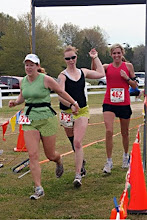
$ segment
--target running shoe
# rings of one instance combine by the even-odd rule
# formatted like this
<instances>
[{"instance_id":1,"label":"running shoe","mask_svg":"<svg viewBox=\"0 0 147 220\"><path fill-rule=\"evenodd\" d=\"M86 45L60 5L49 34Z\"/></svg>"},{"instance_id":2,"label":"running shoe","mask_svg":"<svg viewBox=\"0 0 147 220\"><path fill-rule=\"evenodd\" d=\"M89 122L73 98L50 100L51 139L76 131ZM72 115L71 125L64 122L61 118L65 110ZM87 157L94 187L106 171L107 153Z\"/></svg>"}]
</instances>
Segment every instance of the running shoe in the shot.
<instances>
[{"instance_id":1,"label":"running shoe","mask_svg":"<svg viewBox=\"0 0 147 220\"><path fill-rule=\"evenodd\" d=\"M103 169L103 172L106 173L111 173L111 170L113 166L113 164L114 163L110 162L107 161Z\"/></svg>"},{"instance_id":2,"label":"running shoe","mask_svg":"<svg viewBox=\"0 0 147 220\"><path fill-rule=\"evenodd\" d=\"M81 180L82 178L80 174L76 174L74 181L73 180L74 187L79 188L82 184Z\"/></svg>"},{"instance_id":3,"label":"running shoe","mask_svg":"<svg viewBox=\"0 0 147 220\"><path fill-rule=\"evenodd\" d=\"M81 175L83 178L86 174L85 163L86 165L86 160L83 160L83 162L81 170Z\"/></svg>"},{"instance_id":4,"label":"running shoe","mask_svg":"<svg viewBox=\"0 0 147 220\"><path fill-rule=\"evenodd\" d=\"M124 169L129 167L129 155L125 156L124 154L123 157L123 161L122 168L124 168Z\"/></svg>"},{"instance_id":5,"label":"running shoe","mask_svg":"<svg viewBox=\"0 0 147 220\"><path fill-rule=\"evenodd\" d=\"M137 98L134 100L139 102L142 101L141 99Z\"/></svg>"},{"instance_id":6,"label":"running shoe","mask_svg":"<svg viewBox=\"0 0 147 220\"><path fill-rule=\"evenodd\" d=\"M2 168L4 166L1 162L0 164L0 168Z\"/></svg>"},{"instance_id":7,"label":"running shoe","mask_svg":"<svg viewBox=\"0 0 147 220\"><path fill-rule=\"evenodd\" d=\"M60 164L56 163L56 177L59 178L61 177L64 172L63 164L62 163Z\"/></svg>"},{"instance_id":8,"label":"running shoe","mask_svg":"<svg viewBox=\"0 0 147 220\"><path fill-rule=\"evenodd\" d=\"M36 200L45 195L44 192L44 191L43 187L39 186L40 187L35 187L34 194L30 196L30 199L35 200Z\"/></svg>"}]
</instances>

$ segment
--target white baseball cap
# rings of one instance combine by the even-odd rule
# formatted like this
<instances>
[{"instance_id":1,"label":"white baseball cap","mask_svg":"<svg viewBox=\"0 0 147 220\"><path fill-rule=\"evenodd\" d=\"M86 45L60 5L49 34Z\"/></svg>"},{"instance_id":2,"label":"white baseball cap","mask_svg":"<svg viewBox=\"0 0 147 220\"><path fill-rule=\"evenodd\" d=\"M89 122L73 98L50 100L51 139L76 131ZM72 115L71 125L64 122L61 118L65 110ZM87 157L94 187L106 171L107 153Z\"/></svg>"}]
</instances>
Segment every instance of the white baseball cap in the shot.
<instances>
[{"instance_id":1,"label":"white baseball cap","mask_svg":"<svg viewBox=\"0 0 147 220\"><path fill-rule=\"evenodd\" d=\"M25 57L24 62L24 64L26 60L32 61L34 63L40 64L40 60L37 55L33 54L29 54Z\"/></svg>"}]
</instances>

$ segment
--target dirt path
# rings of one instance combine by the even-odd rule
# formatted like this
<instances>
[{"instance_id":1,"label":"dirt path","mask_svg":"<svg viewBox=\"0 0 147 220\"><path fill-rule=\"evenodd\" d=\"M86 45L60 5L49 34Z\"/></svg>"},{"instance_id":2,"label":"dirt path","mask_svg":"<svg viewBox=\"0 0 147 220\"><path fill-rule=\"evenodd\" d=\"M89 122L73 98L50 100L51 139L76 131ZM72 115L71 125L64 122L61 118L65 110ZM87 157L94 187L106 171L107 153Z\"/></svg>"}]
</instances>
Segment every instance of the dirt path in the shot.
<instances>
[{"instance_id":1,"label":"dirt path","mask_svg":"<svg viewBox=\"0 0 147 220\"><path fill-rule=\"evenodd\" d=\"M140 102L136 103L132 103L131 106L133 112L136 111L141 111L142 113L143 107L144 107L143 102ZM102 107L100 108L91 108L90 110L90 114L102 114ZM11 118L0 118L0 124L4 123L5 122Z\"/></svg>"}]
</instances>

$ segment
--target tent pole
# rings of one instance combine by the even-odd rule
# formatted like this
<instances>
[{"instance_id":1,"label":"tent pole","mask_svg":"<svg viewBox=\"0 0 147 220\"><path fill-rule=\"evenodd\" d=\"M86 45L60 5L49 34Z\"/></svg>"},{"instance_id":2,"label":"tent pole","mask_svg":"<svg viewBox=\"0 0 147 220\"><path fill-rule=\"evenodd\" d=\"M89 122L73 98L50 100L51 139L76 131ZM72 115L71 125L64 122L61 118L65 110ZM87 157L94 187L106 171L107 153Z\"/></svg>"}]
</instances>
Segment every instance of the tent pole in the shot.
<instances>
[{"instance_id":1,"label":"tent pole","mask_svg":"<svg viewBox=\"0 0 147 220\"><path fill-rule=\"evenodd\" d=\"M33 6L33 0L32 2L32 14L31 12L32 16L32 53L36 54L35 53L35 6Z\"/></svg>"},{"instance_id":2,"label":"tent pole","mask_svg":"<svg viewBox=\"0 0 147 220\"><path fill-rule=\"evenodd\" d=\"M147 110L147 106L145 102L144 105L144 115L145 113L144 118L144 136L143 151L143 167L145 171L146 169L146 142L147 140L146 135L147 137L146 130L147 116L146 114ZM146 27L145 32L145 95L147 99L147 0L146 1L146 24L145 29Z\"/></svg>"}]
</instances>

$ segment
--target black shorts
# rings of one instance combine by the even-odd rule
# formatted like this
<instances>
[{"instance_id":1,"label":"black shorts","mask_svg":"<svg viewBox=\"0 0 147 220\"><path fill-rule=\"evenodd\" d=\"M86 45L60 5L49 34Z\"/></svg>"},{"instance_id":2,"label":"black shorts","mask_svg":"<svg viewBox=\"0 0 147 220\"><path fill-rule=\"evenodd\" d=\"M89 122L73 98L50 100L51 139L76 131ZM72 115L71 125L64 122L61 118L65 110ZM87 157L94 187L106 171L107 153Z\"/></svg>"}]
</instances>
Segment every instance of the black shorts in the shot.
<instances>
[{"instance_id":1,"label":"black shorts","mask_svg":"<svg viewBox=\"0 0 147 220\"><path fill-rule=\"evenodd\" d=\"M130 105L120 106L107 104L103 104L103 112L109 111L114 113L116 117L117 117L125 119L129 119L131 117L132 111Z\"/></svg>"},{"instance_id":2,"label":"black shorts","mask_svg":"<svg viewBox=\"0 0 147 220\"><path fill-rule=\"evenodd\" d=\"M139 96L140 92L139 89L138 91L130 92L130 96Z\"/></svg>"}]
</instances>

